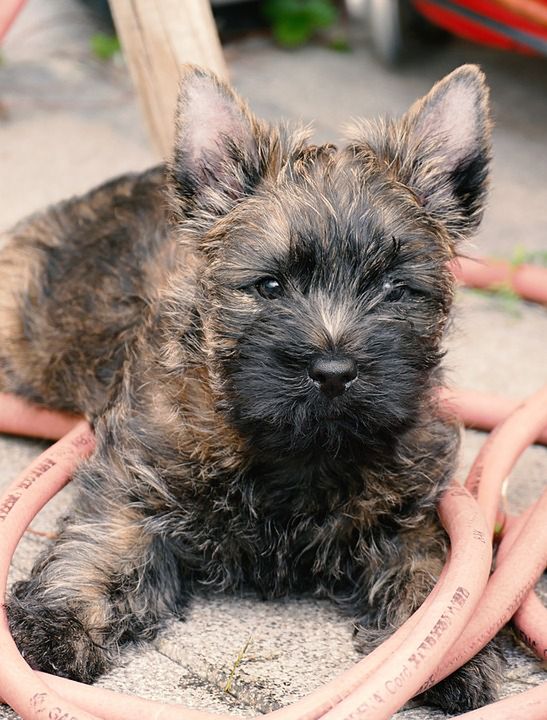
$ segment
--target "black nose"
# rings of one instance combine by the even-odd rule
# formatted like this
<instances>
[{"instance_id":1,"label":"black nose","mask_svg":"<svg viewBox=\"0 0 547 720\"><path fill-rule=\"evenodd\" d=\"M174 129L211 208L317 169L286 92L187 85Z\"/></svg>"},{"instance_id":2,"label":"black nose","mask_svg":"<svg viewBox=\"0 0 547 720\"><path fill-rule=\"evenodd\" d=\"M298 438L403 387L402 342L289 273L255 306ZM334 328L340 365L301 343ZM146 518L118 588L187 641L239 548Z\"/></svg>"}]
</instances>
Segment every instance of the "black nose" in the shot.
<instances>
[{"instance_id":1,"label":"black nose","mask_svg":"<svg viewBox=\"0 0 547 720\"><path fill-rule=\"evenodd\" d=\"M342 395L348 386L357 376L357 364L353 359L346 357L319 356L311 361L308 369L308 373L310 377L320 388L323 393L331 398Z\"/></svg>"}]
</instances>

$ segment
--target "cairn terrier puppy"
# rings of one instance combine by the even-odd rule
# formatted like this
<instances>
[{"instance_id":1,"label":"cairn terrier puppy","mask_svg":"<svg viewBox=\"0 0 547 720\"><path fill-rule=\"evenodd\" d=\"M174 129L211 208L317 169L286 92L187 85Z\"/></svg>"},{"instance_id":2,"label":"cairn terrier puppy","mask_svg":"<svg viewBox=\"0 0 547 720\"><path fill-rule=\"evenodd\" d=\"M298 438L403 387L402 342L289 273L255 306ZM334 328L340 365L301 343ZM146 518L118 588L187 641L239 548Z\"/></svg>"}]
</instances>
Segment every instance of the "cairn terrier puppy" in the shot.
<instances>
[{"instance_id":1,"label":"cairn terrier puppy","mask_svg":"<svg viewBox=\"0 0 547 720\"><path fill-rule=\"evenodd\" d=\"M230 88L206 71L188 66L181 82L175 150L170 164L120 178L23 221L9 234L0 257L0 387L40 405L82 413L94 424L97 451L75 473L78 497L56 540L36 564L29 579L15 585L7 606L12 633L31 666L89 683L118 659L122 645L153 636L168 616L182 614L194 588L233 592L248 587L267 599L300 591L331 599L354 619L356 645L366 653L386 638L418 608L435 583L445 559L448 541L436 515L436 504L453 475L459 428L438 416L435 399L441 376L442 340L453 296L453 279L446 263L481 220L490 151L487 89L478 67L463 66L441 81L399 120L354 123L345 147L309 145L307 131L259 121ZM447 711L471 709L494 698L499 663L496 649L491 646L424 696Z\"/></svg>"}]
</instances>

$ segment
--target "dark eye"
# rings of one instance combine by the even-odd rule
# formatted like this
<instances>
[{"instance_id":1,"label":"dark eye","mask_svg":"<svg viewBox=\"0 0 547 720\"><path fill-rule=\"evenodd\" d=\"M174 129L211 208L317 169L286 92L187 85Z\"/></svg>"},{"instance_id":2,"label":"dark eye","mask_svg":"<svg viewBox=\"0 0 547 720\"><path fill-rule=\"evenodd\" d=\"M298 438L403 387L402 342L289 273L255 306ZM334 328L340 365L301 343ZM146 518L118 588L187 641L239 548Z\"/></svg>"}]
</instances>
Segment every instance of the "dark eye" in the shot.
<instances>
[{"instance_id":1,"label":"dark eye","mask_svg":"<svg viewBox=\"0 0 547 720\"><path fill-rule=\"evenodd\" d=\"M384 299L389 302L395 302L400 300L404 298L408 293L408 288L404 285L395 283L391 280L387 280L383 282L382 288Z\"/></svg>"},{"instance_id":2,"label":"dark eye","mask_svg":"<svg viewBox=\"0 0 547 720\"><path fill-rule=\"evenodd\" d=\"M264 277L255 284L255 287L259 294L266 299L273 300L283 296L283 288L277 279L273 277Z\"/></svg>"}]
</instances>

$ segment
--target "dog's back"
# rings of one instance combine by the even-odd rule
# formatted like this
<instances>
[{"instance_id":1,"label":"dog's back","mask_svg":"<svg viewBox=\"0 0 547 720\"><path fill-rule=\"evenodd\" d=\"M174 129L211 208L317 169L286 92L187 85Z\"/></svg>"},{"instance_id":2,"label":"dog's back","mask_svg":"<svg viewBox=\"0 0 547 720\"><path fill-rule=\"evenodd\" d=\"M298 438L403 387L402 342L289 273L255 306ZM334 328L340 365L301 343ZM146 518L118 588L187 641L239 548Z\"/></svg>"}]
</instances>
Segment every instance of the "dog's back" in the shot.
<instances>
[{"instance_id":1,"label":"dog's back","mask_svg":"<svg viewBox=\"0 0 547 720\"><path fill-rule=\"evenodd\" d=\"M95 415L107 401L119 377L127 353L165 272L174 261L175 247L169 232L168 213L164 191L164 169L159 166L142 174L125 175L109 182L82 197L73 198L25 220L9 233L0 251L0 390L15 393L39 404Z\"/></svg>"}]
</instances>

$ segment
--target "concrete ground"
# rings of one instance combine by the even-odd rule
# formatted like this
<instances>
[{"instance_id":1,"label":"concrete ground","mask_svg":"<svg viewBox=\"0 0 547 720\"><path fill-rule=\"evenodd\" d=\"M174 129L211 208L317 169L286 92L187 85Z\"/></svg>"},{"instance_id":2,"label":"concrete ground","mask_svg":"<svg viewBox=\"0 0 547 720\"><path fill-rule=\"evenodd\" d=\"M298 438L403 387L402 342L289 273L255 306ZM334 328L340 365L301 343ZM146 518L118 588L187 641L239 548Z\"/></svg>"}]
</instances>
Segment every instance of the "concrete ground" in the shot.
<instances>
[{"instance_id":1,"label":"concrete ground","mask_svg":"<svg viewBox=\"0 0 547 720\"><path fill-rule=\"evenodd\" d=\"M513 258L518 245L528 252L547 251L547 92L547 61L498 53L457 41L439 50L429 51L398 71L383 69L373 58L361 33L354 30L353 52L343 55L313 45L294 52L279 51L265 37L249 37L225 48L234 84L258 114L272 120L284 117L314 121L318 139L337 139L342 124L351 117L401 112L444 74L463 62L479 62L488 74L495 117L493 181L489 208L475 247L476 252ZM5 41L0 76L0 229L5 229L29 212L90 187L120 172L141 169L155 162L122 59L102 64L89 51L89 37L95 30L76 0L30 0ZM296 598L265 603L252 598L203 597L197 597L187 623L173 622L154 644L125 654L120 666L100 681L103 685L169 701L178 701L201 708L248 715L263 712L297 698L358 659L351 646L351 628L329 604ZM510 299L460 291L457 302L455 326L448 343L449 380L466 387L502 392L518 399L544 384L547 365L547 314L543 309ZM547 450L535 447L526 453L512 475L508 493L512 507L523 508L547 485ZM506 638L508 665L503 695L523 690L543 679L539 662ZM43 447L39 442L4 437L0 439L0 489ZM24 538L13 565L12 578L24 577L46 540L33 534ZM51 531L70 499L69 487L35 520L34 529ZM484 439L480 433L467 432L462 453L462 472ZM407 720L445 717L429 708L408 708L396 715ZM243 659L232 674L237 655L249 643ZM0 719L16 717L6 707L0 707Z\"/></svg>"}]
</instances>

